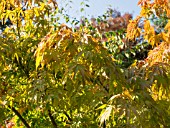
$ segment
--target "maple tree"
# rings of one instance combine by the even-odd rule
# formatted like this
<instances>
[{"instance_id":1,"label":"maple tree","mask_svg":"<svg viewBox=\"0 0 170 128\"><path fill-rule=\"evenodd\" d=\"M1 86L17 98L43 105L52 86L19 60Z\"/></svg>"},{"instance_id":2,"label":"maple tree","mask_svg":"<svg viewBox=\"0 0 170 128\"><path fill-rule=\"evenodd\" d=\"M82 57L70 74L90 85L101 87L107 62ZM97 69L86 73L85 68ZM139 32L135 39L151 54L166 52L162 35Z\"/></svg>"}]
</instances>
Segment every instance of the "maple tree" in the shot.
<instances>
[{"instance_id":1,"label":"maple tree","mask_svg":"<svg viewBox=\"0 0 170 128\"><path fill-rule=\"evenodd\" d=\"M5 26L0 37L0 114L0 125L6 120L10 120L7 125L18 127L36 127L40 128L49 127L169 127L170 113L169 93L170 77L170 70L169 61L170 57L169 30L170 22L165 22L166 25L162 26L161 31L157 34L151 23L151 16L155 15L159 19L163 15L169 17L169 3L165 0L155 0L154 2L149 0L140 0L138 4L140 5L142 9L140 14L136 19L129 21L131 14L125 14L123 18L120 14L116 17L111 17L105 21L88 23L78 28L80 29L71 28L64 24L59 24L57 13L61 12L55 0L36 1L28 0L21 1L19 0L1 0L0 7L0 15L1 23L5 24L10 21L10 26ZM119 57L121 55L131 58L127 51L127 47L122 47L122 45L129 45L128 49L131 54L135 54L137 51L133 51L138 45L143 46L138 41L140 37L148 46L148 42L152 47L148 55L140 60L133 60L126 66L119 62L127 59ZM140 27L139 22L143 22L144 26ZM110 45L107 45L108 41L110 41ZM115 49L111 47L117 45ZM119 25L118 21L121 21ZM111 23L114 23L113 27Z\"/></svg>"}]
</instances>

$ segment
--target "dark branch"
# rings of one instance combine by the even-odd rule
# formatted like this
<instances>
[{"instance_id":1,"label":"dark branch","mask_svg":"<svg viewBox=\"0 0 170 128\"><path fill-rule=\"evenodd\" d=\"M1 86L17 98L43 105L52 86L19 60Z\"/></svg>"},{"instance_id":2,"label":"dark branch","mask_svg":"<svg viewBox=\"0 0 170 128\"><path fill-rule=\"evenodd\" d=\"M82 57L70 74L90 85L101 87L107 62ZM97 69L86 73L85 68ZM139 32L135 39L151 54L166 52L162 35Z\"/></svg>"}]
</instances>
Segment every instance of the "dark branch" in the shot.
<instances>
[{"instance_id":1,"label":"dark branch","mask_svg":"<svg viewBox=\"0 0 170 128\"><path fill-rule=\"evenodd\" d=\"M106 121L104 121L103 126L103 128L106 128Z\"/></svg>"},{"instance_id":2,"label":"dark branch","mask_svg":"<svg viewBox=\"0 0 170 128\"><path fill-rule=\"evenodd\" d=\"M69 115L65 112L64 113L67 117L69 121L73 121Z\"/></svg>"},{"instance_id":3,"label":"dark branch","mask_svg":"<svg viewBox=\"0 0 170 128\"><path fill-rule=\"evenodd\" d=\"M19 118L27 128L31 128L27 122L26 121L17 110L13 107L8 106Z\"/></svg>"},{"instance_id":4,"label":"dark branch","mask_svg":"<svg viewBox=\"0 0 170 128\"><path fill-rule=\"evenodd\" d=\"M48 114L52 123L54 127L55 128L57 128L57 125L52 115L50 110L48 110Z\"/></svg>"}]
</instances>

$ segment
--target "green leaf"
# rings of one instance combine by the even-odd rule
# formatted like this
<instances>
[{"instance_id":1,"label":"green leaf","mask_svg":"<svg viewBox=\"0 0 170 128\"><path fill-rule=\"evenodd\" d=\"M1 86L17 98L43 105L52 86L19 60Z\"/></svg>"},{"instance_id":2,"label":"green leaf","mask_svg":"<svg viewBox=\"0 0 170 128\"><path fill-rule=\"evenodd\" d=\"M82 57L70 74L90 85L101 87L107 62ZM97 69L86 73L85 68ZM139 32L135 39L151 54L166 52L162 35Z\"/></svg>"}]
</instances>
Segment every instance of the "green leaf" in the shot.
<instances>
[{"instance_id":1,"label":"green leaf","mask_svg":"<svg viewBox=\"0 0 170 128\"><path fill-rule=\"evenodd\" d=\"M84 8L81 8L80 11L83 12L84 10Z\"/></svg>"}]
</instances>

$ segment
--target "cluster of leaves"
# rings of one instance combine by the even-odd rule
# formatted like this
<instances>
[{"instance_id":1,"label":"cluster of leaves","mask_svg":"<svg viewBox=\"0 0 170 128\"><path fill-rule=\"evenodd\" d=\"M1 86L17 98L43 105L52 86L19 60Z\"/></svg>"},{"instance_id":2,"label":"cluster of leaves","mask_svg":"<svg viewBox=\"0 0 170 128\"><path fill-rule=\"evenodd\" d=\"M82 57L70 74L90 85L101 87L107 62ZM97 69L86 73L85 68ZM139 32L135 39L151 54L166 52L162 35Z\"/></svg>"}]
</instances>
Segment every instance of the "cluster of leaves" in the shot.
<instances>
[{"instance_id":1,"label":"cluster of leaves","mask_svg":"<svg viewBox=\"0 0 170 128\"><path fill-rule=\"evenodd\" d=\"M138 60L142 60L146 58L148 53L151 48L151 46L147 41L143 40L142 36L134 41L126 39L126 30L130 20L132 19L132 15L128 13L126 13L123 15L118 11L109 8L107 12L103 15L102 16L98 16L98 18L91 18L90 22L87 18L82 18L79 27L75 28L82 31L88 31L89 34L96 38L96 37L101 39L100 40L105 48L109 50L108 51L116 61L117 65L118 65L122 68L126 68L131 65L134 61Z\"/></svg>"},{"instance_id":2,"label":"cluster of leaves","mask_svg":"<svg viewBox=\"0 0 170 128\"><path fill-rule=\"evenodd\" d=\"M20 0L1 0L0 9L0 18L4 25L9 19L12 25L5 28L0 37L0 114L1 112L0 121L2 125L4 120L13 118L16 127L33 127L37 128L52 127L143 127L169 127L170 113L170 97L169 93L170 77L169 58L170 60L169 27L169 21L159 33L155 33L155 29L150 22L150 16L156 13L157 17L164 13L168 18L169 12L168 3L164 0L155 0L154 3L149 0L139 0L142 10L140 16L128 23L131 16L127 14L123 17L119 14L114 17L108 16L105 20L100 18L90 23L86 22L76 30L63 24L59 26L57 13L62 13L54 0L46 0L42 1L36 0L25 0L21 2ZM139 59L147 58L141 61L136 61L131 66L125 65L120 61L128 62L127 58L131 59L130 65L135 58L131 58L131 54L136 54L136 51L141 50L145 51L145 47L149 47L147 43L138 44L139 37L142 37L143 42L149 42L153 49L148 55ZM144 28L139 28L139 22L144 19ZM127 39L125 38L126 30L121 30L127 28Z\"/></svg>"}]
</instances>

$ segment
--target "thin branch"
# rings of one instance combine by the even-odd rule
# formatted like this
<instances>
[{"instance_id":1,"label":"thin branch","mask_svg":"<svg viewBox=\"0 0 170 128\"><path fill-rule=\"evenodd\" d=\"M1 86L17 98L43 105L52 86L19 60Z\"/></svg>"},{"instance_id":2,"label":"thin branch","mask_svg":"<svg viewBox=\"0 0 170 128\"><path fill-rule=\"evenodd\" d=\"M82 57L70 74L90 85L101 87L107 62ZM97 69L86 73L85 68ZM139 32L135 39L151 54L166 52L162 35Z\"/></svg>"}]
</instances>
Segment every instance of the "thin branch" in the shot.
<instances>
[{"instance_id":1,"label":"thin branch","mask_svg":"<svg viewBox=\"0 0 170 128\"><path fill-rule=\"evenodd\" d=\"M52 123L54 127L55 128L57 128L58 127L53 116L52 115L50 110L48 110L48 114Z\"/></svg>"},{"instance_id":2,"label":"thin branch","mask_svg":"<svg viewBox=\"0 0 170 128\"><path fill-rule=\"evenodd\" d=\"M103 128L106 128L106 121L104 121L103 126Z\"/></svg>"},{"instance_id":3,"label":"thin branch","mask_svg":"<svg viewBox=\"0 0 170 128\"><path fill-rule=\"evenodd\" d=\"M8 106L19 118L27 128L31 128L27 122L26 121L21 115L14 107Z\"/></svg>"},{"instance_id":4,"label":"thin branch","mask_svg":"<svg viewBox=\"0 0 170 128\"><path fill-rule=\"evenodd\" d=\"M73 121L71 117L65 112L64 113L67 117L69 121Z\"/></svg>"}]
</instances>

